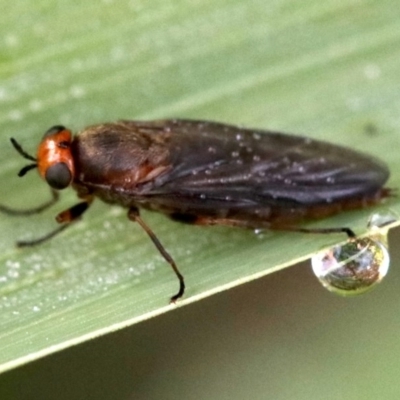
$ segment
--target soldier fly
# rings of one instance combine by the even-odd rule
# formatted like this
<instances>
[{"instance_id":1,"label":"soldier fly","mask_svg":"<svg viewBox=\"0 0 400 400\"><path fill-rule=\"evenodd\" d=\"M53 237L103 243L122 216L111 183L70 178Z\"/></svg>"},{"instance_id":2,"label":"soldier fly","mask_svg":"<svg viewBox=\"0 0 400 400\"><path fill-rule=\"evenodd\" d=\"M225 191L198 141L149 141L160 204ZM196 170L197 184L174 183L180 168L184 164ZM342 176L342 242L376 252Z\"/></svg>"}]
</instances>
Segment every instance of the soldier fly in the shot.
<instances>
[{"instance_id":1,"label":"soldier fly","mask_svg":"<svg viewBox=\"0 0 400 400\"><path fill-rule=\"evenodd\" d=\"M309 229L298 226L301 222L316 218L323 218L342 211L375 204L390 194L390 190L383 187L389 176L389 169L381 161L347 148L303 137L262 130L247 129L220 123L174 119L154 121L121 121L90 126L75 136L63 126L54 126L44 134L35 158L25 151L13 137L11 142L19 154L32 162L19 171L19 177L35 168L51 188L52 199L38 207L28 210L16 210L2 206L0 210L10 214L27 215L40 212L54 204L58 199L58 191L72 186L81 201L57 215L56 220L61 226L37 240L17 242L17 246L31 246L44 242L62 231L82 216L96 197L109 204L117 204L128 209L128 218L141 226L163 257L171 266L179 281L179 290L171 299L172 303L184 295L185 287L184 279L174 260L139 214L141 208L161 212L176 221L202 225L224 225L255 229L273 229L317 233L345 232L349 238L356 236L350 228Z\"/></svg>"}]
</instances>

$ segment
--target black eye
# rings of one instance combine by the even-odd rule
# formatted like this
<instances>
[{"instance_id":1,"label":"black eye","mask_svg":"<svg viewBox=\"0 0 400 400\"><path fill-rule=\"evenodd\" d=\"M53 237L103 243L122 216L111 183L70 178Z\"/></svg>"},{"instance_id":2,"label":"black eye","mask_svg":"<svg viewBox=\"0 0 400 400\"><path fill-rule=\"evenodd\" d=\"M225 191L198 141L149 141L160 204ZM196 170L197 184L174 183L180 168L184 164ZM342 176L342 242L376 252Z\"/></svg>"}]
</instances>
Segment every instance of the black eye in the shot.
<instances>
[{"instance_id":1,"label":"black eye","mask_svg":"<svg viewBox=\"0 0 400 400\"><path fill-rule=\"evenodd\" d=\"M45 174L45 178L47 182L52 188L60 190L65 188L71 183L72 176L71 172L66 164L62 162L58 162L47 169Z\"/></svg>"},{"instance_id":2,"label":"black eye","mask_svg":"<svg viewBox=\"0 0 400 400\"><path fill-rule=\"evenodd\" d=\"M66 130L65 126L57 125L52 127L46 131L43 137L44 138L51 136L64 130Z\"/></svg>"}]
</instances>

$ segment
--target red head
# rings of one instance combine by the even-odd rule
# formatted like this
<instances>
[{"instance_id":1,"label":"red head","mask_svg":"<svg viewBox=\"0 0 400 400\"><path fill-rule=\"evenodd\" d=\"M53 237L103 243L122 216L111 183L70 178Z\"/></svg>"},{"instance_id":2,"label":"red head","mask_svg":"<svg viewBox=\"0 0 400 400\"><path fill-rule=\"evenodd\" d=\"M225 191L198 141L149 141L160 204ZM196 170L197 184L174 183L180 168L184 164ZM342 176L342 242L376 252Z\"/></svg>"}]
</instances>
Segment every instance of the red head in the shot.
<instances>
[{"instance_id":1,"label":"red head","mask_svg":"<svg viewBox=\"0 0 400 400\"><path fill-rule=\"evenodd\" d=\"M72 136L71 132L62 126L54 126L45 133L37 151L37 158L33 157L24 151L20 145L12 137L11 141L16 150L25 158L35 162L34 164L30 164L21 169L18 176L23 176L30 170L37 167L42 178L54 189L60 190L66 188L71 183L74 176L74 168L73 157L71 153L71 147Z\"/></svg>"}]
</instances>

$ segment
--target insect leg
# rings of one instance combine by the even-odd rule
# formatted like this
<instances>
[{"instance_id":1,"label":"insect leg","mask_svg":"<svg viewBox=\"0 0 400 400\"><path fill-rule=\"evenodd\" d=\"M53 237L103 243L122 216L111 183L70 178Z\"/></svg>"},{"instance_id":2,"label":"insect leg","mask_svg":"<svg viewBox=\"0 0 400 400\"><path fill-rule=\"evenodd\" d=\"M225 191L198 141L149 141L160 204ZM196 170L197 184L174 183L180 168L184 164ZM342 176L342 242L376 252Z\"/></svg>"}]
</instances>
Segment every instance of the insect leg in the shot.
<instances>
[{"instance_id":1,"label":"insect leg","mask_svg":"<svg viewBox=\"0 0 400 400\"><path fill-rule=\"evenodd\" d=\"M56 221L62 225L45 235L37 239L26 241L17 241L17 247L25 247L34 246L42 243L50 239L58 234L70 226L73 222L77 221L88 208L92 201L92 197L87 197L84 201L79 203L64 211L57 215Z\"/></svg>"},{"instance_id":2,"label":"insect leg","mask_svg":"<svg viewBox=\"0 0 400 400\"><path fill-rule=\"evenodd\" d=\"M185 222L189 221L190 222L199 225L222 225L239 227L243 228L264 229L298 232L316 234L323 234L344 233L351 239L356 237L355 233L348 227L320 228L302 228L296 225L289 225L269 222L252 224L245 220L224 218L202 217L194 218L193 221L189 220L189 216L184 219L185 216L178 215L178 219L174 214L173 219Z\"/></svg>"},{"instance_id":3,"label":"insect leg","mask_svg":"<svg viewBox=\"0 0 400 400\"><path fill-rule=\"evenodd\" d=\"M326 234L341 233L345 233L348 237L348 239L352 239L356 238L356 234L351 229L347 227L327 228L302 228L295 226L286 226L284 225L280 226L276 226L272 225L270 229L273 230L289 231L305 233L318 234Z\"/></svg>"},{"instance_id":4,"label":"insect leg","mask_svg":"<svg viewBox=\"0 0 400 400\"><path fill-rule=\"evenodd\" d=\"M193 215L177 214L173 214L169 216L174 220L187 223L192 223L198 225L221 225L238 227L242 228L263 229L298 232L316 234L322 234L345 233L350 240L356 237L355 233L350 228L346 227L322 228L302 228L296 225L289 225L276 223L272 223L267 221L254 223L244 220L232 218L201 217L191 216Z\"/></svg>"},{"instance_id":5,"label":"insect leg","mask_svg":"<svg viewBox=\"0 0 400 400\"><path fill-rule=\"evenodd\" d=\"M1 205L0 206L0 212L10 215L21 216L26 216L35 214L40 213L55 204L59 199L59 193L55 190L52 189L51 192L52 198L44 203L34 208L28 209L16 209Z\"/></svg>"},{"instance_id":6,"label":"insect leg","mask_svg":"<svg viewBox=\"0 0 400 400\"><path fill-rule=\"evenodd\" d=\"M173 303L181 297L183 296L185 289L184 277L179 271L177 265L173 259L160 242L154 233L148 225L143 221L139 215L139 212L137 208L130 208L128 212L128 217L131 221L136 222L141 226L150 238L153 243L157 249L163 257L171 266L179 281L179 289L178 293L171 297L171 302Z\"/></svg>"}]
</instances>

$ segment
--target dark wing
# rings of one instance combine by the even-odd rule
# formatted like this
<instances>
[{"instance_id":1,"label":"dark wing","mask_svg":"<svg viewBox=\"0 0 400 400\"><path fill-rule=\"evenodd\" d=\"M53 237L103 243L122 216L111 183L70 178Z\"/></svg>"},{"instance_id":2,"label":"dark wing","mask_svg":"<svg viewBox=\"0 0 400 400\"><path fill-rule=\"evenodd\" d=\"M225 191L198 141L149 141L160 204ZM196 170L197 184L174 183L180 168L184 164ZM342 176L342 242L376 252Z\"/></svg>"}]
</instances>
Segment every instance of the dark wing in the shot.
<instances>
[{"instance_id":1,"label":"dark wing","mask_svg":"<svg viewBox=\"0 0 400 400\"><path fill-rule=\"evenodd\" d=\"M276 205L277 201L288 206L324 204L351 198L360 198L377 193L389 176L388 168L378 160L343 147L301 137L266 131L252 130L211 122L176 120L165 120L152 123L133 123L136 127L141 124L147 129L157 132L161 129L172 133L168 142L170 170L143 189L142 196L157 198L157 202L173 197L175 203L180 198L183 205L187 199L200 204L207 199L207 207L224 202L245 207L249 206Z\"/></svg>"}]
</instances>

